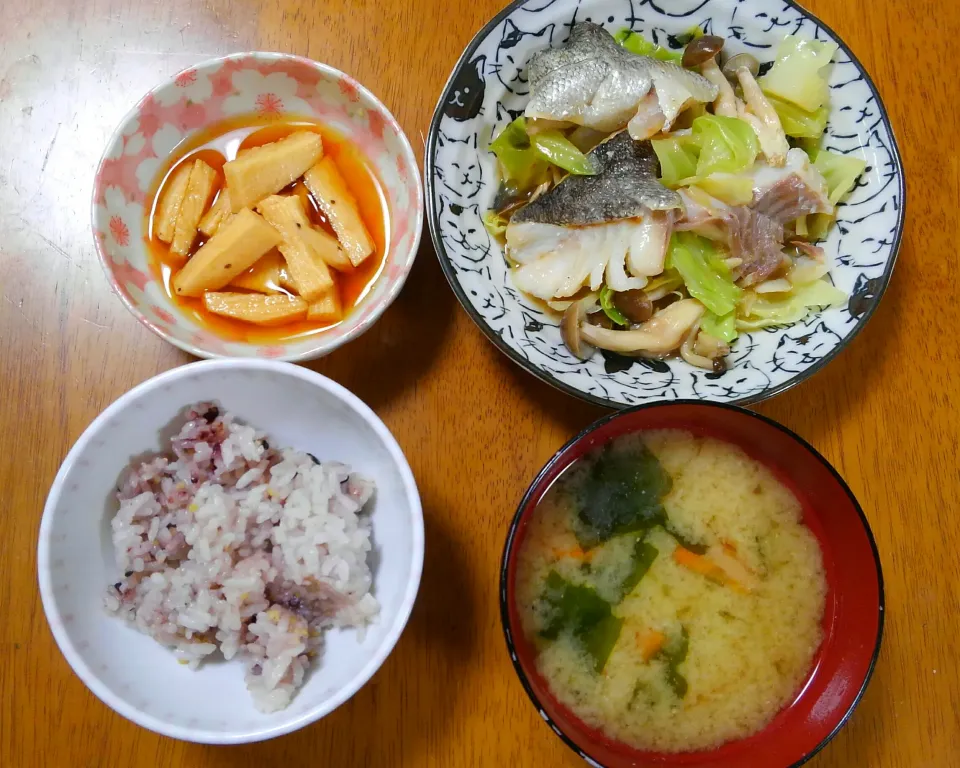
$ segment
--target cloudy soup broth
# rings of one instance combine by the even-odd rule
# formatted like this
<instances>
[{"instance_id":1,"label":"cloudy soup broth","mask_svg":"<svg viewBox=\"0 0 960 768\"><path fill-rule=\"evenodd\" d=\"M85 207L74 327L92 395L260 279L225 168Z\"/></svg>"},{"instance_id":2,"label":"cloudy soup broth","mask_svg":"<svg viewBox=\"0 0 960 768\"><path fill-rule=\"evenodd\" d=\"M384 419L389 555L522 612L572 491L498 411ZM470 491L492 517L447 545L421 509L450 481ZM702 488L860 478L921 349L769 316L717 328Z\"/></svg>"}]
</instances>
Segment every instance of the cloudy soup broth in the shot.
<instances>
[{"instance_id":1,"label":"cloudy soup broth","mask_svg":"<svg viewBox=\"0 0 960 768\"><path fill-rule=\"evenodd\" d=\"M272 343L302 339L321 333L343 321L367 294L383 268L389 236L389 210L381 184L370 162L353 142L332 128L301 117L279 118L275 116L246 115L227 119L197 132L179 146L159 173L148 196L144 230L151 255L151 265L170 299L186 315L222 339L255 343ZM316 133L322 138L323 156L332 160L356 201L358 212L373 244L373 252L356 267L331 271L342 312L337 319L300 319L268 325L254 324L209 312L202 298L178 295L173 280L185 263L158 237L157 226L161 203L179 169L201 159L215 172L215 191L207 206L209 211L226 189L223 166L247 150L280 141L298 132ZM276 194L299 196L311 226L335 239L336 232L303 179L299 178ZM247 278L258 270L255 264L221 290L233 293L246 293ZM287 280L270 283L269 292L279 296L297 296L296 286ZM193 257L210 238L200 231L190 247L189 258ZM282 266L283 258L276 248L264 256Z\"/></svg>"},{"instance_id":2,"label":"cloudy soup broth","mask_svg":"<svg viewBox=\"0 0 960 768\"><path fill-rule=\"evenodd\" d=\"M706 749L759 732L792 699L809 677L820 642L827 589L821 551L814 534L803 524L801 502L764 466L727 442L673 430L646 432L617 439L579 459L555 482L531 515L518 555L516 598L523 632L536 652L536 667L558 700L591 727L637 749L672 753Z\"/></svg>"}]
</instances>

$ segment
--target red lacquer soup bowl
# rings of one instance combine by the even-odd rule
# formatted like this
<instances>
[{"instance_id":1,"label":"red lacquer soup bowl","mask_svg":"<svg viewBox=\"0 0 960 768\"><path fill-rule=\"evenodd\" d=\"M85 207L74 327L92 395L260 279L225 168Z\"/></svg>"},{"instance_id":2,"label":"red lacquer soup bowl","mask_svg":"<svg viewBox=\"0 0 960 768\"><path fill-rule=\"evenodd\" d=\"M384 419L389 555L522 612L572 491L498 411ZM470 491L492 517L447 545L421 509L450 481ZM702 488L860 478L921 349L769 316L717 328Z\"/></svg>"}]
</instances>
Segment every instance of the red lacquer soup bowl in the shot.
<instances>
[{"instance_id":1,"label":"red lacquer soup bowl","mask_svg":"<svg viewBox=\"0 0 960 768\"><path fill-rule=\"evenodd\" d=\"M821 455L797 435L765 417L734 406L680 400L674 403L645 405L603 417L566 444L539 473L522 500L508 533L501 569L500 599L502 620L508 648L522 685L547 724L588 762L609 768L644 768L682 766L686 768L792 768L801 765L822 749L847 721L865 691L877 659L881 642L884 611L881 566L873 537L862 510L845 482ZM592 449L622 435L667 427L732 442L771 469L795 494L803 505L805 524L813 531L821 546L828 585L823 624L824 637L808 675L793 699L759 734L706 751L669 754L639 751L613 740L581 721L555 698L536 668L534 647L522 631L515 596L517 553L522 546L531 514L548 489L567 467Z\"/></svg>"}]
</instances>

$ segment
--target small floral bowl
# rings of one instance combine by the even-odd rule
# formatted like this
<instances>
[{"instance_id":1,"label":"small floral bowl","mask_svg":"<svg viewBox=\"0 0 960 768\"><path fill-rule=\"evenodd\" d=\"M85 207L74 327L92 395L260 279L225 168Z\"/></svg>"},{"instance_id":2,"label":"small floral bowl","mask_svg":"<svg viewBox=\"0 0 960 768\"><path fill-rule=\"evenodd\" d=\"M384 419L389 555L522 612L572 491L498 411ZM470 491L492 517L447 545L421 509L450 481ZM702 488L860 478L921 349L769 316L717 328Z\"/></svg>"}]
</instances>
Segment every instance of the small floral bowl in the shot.
<instances>
[{"instance_id":1,"label":"small floral bowl","mask_svg":"<svg viewBox=\"0 0 960 768\"><path fill-rule=\"evenodd\" d=\"M151 91L127 114L111 138L97 170L94 183L92 221L97 252L114 291L139 321L175 346L200 357L257 357L296 361L321 357L367 330L398 295L411 268L419 246L424 204L418 165L409 142L393 116L375 96L349 76L329 66L305 58L279 53L248 52L212 59L185 70ZM385 264L370 291L343 322L323 333L271 345L223 339L195 322L171 302L151 264L144 231L144 207L157 174L167 159L191 134L227 117L254 114L313 118L348 137L368 159L382 185L390 216Z\"/></svg>"}]
</instances>

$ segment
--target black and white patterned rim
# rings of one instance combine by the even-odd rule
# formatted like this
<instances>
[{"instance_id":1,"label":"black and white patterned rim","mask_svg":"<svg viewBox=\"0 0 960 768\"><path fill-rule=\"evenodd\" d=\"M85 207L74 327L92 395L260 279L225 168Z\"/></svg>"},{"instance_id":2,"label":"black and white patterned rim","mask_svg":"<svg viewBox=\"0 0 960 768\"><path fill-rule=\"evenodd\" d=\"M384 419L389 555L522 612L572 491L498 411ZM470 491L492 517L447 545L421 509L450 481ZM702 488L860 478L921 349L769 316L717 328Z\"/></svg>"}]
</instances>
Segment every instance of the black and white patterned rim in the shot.
<instances>
[{"instance_id":1,"label":"black and white patterned rim","mask_svg":"<svg viewBox=\"0 0 960 768\"><path fill-rule=\"evenodd\" d=\"M501 623L508 652L515 670L527 695L544 720L563 742L592 766L605 767L587 754L552 721L532 687L519 661L515 646L510 622L507 589L507 575L517 533L525 509L532 502L534 493L544 477L550 474L571 447L611 421L641 410L693 405L726 409L763 422L781 431L803 447L827 469L836 480L855 508L869 543L875 566L878 591L878 629L869 664L857 694L847 710L826 737L812 750L785 768L799 768L820 752L849 721L864 695L874 672L881 649L885 618L885 602L884 583L880 558L873 533L865 514L857 499L841 475L812 445L788 428L765 416L735 405L694 400L680 400L667 403L647 403L604 416L585 428L559 449L534 478L520 502L508 530L500 564L499 598Z\"/></svg>"},{"instance_id":2,"label":"black and white patterned rim","mask_svg":"<svg viewBox=\"0 0 960 768\"><path fill-rule=\"evenodd\" d=\"M482 100L485 76L497 80L513 94L497 63L489 74L482 71L485 55L473 56L495 29L520 10L534 14L568 7L573 14L567 28L596 5L612 5L599 0L514 0L477 33L458 61L440 97L429 130L425 151L425 181L429 224L432 240L443 270L457 298L487 337L509 358L544 381L565 392L601 406L619 408L659 399L675 400L690 397L747 405L778 395L812 376L849 344L873 314L890 281L900 247L905 217L905 181L901 158L886 109L872 80L847 45L826 25L792 0L779 0L778 8L814 25L813 34L834 40L857 73L850 81L831 85L835 89L861 81L879 114L875 122L856 133L834 133L829 136L845 152L844 141L870 134L863 148L874 138L886 158L881 188L856 204L874 202L876 210L841 223L839 229L846 235L845 225L859 228L860 242L853 248L867 254L866 265L854 255L842 255L843 268L857 279L849 281L850 304L828 323L820 313L788 328L772 329L740 338L733 351L731 370L721 376L703 371L693 373L659 361L640 361L641 374L622 373L616 362L578 364L556 343L546 351L547 361L531 359L528 350L544 351L540 313L520 303L516 291L508 286L494 287L489 298L479 298L461 283L462 269L455 264L456 245L478 252L462 254L470 265L497 254L467 241L478 228L460 218L454 225L456 244L442 231L443 195L452 187L439 176L438 141L442 147L442 122L461 106L458 80L480 62L479 85ZM698 14L712 22L708 6L733 6L727 30L743 29L733 24L736 13L747 0L703 0L684 13L667 12L654 0L623 0L629 11L623 18L631 24L644 21L644 13L674 22ZM524 38L553 38L555 23L535 33L515 27L501 39L500 48L526 45ZM794 31L776 17L770 3L758 3L757 20L760 16L777 37ZM515 111L496 101L497 122L506 122ZM471 140L475 151L480 140L478 132L452 141L464 144ZM769 49L772 45L748 40L740 36L746 47ZM447 204L454 213L463 214L461 200ZM857 124L874 114L861 109ZM873 216L890 223L885 232ZM458 114L452 118L458 122L474 116ZM485 127L493 127L494 117L483 120ZM511 312L516 315L509 323L501 318ZM786 342L782 360L776 357ZM759 346L766 351L750 355ZM490 319L502 322L498 329Z\"/></svg>"}]
</instances>

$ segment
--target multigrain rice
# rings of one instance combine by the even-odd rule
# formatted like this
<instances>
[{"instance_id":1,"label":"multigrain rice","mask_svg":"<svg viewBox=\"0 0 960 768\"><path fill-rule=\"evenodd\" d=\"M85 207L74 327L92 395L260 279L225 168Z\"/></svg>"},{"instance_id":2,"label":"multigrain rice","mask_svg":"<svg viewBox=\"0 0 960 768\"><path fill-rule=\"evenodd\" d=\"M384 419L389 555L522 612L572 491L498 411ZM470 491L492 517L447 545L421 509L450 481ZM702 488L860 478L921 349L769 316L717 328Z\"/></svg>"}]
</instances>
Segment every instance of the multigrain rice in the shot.
<instances>
[{"instance_id":1,"label":"multigrain rice","mask_svg":"<svg viewBox=\"0 0 960 768\"><path fill-rule=\"evenodd\" d=\"M332 627L365 627L378 614L379 606L371 591L372 576L366 558L371 549L371 527L365 508L374 491L374 483L335 461L320 461L308 453L272 446L263 435L240 423L211 402L191 408L169 451L132 466L117 491L120 507L111 523L116 562L122 578L106 590L105 607L175 652L181 663L194 666L219 651L225 659L239 658L246 664L246 683L258 708L268 713L287 706L321 648L323 630Z\"/></svg>"}]
</instances>

